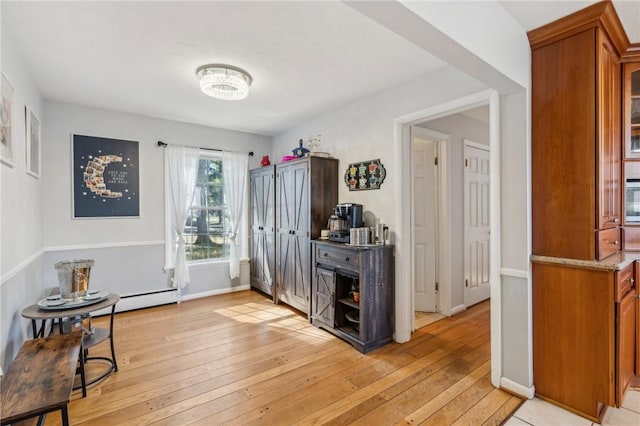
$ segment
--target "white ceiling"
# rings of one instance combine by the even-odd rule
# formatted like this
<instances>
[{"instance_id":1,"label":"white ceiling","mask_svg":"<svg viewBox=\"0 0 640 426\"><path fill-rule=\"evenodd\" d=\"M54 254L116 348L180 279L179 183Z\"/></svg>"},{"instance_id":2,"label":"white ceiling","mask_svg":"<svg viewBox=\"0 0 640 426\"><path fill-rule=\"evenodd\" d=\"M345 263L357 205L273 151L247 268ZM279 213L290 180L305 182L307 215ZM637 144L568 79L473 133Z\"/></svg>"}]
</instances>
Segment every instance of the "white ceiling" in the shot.
<instances>
[{"instance_id":1,"label":"white ceiling","mask_svg":"<svg viewBox=\"0 0 640 426\"><path fill-rule=\"evenodd\" d=\"M302 121L369 94L406 82L445 66L443 62L341 2L327 1L315 2L269 1L247 2L213 1L69 2L47 1L41 2L1 1L2 32L7 31L26 65L40 93L47 99L269 135L276 134ZM195 75L196 67L209 63L227 63L246 69L254 79L249 97L243 101L226 102L207 97L200 92ZM527 31L594 2L567 2L501 1L502 5ZM640 42L640 2L616 2L631 41Z\"/></svg>"}]
</instances>

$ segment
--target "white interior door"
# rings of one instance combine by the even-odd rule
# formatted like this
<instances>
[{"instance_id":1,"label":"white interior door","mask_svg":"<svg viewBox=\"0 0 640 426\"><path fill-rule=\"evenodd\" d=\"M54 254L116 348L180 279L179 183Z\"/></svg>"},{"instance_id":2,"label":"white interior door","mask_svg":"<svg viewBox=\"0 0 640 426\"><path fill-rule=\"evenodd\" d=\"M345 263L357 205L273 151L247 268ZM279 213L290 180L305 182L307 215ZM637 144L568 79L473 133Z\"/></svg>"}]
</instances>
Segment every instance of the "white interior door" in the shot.
<instances>
[{"instance_id":1,"label":"white interior door","mask_svg":"<svg viewBox=\"0 0 640 426\"><path fill-rule=\"evenodd\" d=\"M414 306L416 311L429 312L435 312L437 303L436 297L437 257L436 243L437 239L437 191L436 168L435 163L437 143L423 138L413 136L412 141L413 203L414 285Z\"/></svg>"},{"instance_id":2,"label":"white interior door","mask_svg":"<svg viewBox=\"0 0 640 426\"><path fill-rule=\"evenodd\" d=\"M489 264L489 237L490 233L489 210L489 147L465 140L464 145L464 156L465 160L464 175L464 224L465 256L464 260L465 268L465 306L470 306L490 297Z\"/></svg>"}]
</instances>

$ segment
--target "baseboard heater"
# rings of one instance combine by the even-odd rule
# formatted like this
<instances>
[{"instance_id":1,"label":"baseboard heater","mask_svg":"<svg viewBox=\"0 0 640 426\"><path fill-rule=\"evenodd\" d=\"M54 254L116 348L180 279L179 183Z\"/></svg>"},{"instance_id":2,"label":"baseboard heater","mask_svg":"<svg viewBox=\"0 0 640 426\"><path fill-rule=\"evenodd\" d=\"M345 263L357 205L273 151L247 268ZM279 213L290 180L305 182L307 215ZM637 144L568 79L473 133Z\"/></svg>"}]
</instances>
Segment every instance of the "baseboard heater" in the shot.
<instances>
[{"instance_id":1,"label":"baseboard heater","mask_svg":"<svg viewBox=\"0 0 640 426\"><path fill-rule=\"evenodd\" d=\"M177 303L178 301L178 294L177 289L164 289L161 290L129 295L121 295L121 300L116 305L115 312L121 312L139 309L168 304ZM93 316L96 316L110 314L112 308L106 308L92 313Z\"/></svg>"}]
</instances>

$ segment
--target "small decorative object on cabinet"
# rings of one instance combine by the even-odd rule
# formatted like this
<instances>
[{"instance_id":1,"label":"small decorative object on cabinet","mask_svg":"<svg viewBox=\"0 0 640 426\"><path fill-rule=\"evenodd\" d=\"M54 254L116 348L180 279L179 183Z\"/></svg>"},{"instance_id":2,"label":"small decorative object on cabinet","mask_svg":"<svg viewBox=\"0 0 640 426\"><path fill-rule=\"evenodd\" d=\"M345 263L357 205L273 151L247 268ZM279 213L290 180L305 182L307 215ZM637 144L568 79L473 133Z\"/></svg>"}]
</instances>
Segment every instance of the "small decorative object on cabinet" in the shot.
<instances>
[{"instance_id":1,"label":"small decorative object on cabinet","mask_svg":"<svg viewBox=\"0 0 640 426\"><path fill-rule=\"evenodd\" d=\"M318 157L307 157L274 166L251 170L251 286L273 296L275 303L281 301L307 314L309 310L311 287L311 239L319 238L338 199L338 160Z\"/></svg>"},{"instance_id":2,"label":"small decorative object on cabinet","mask_svg":"<svg viewBox=\"0 0 640 426\"><path fill-rule=\"evenodd\" d=\"M308 149L303 146L303 141L301 138L299 141L299 146L293 149L292 151L293 155L299 158L304 157L309 151Z\"/></svg>"},{"instance_id":3,"label":"small decorative object on cabinet","mask_svg":"<svg viewBox=\"0 0 640 426\"><path fill-rule=\"evenodd\" d=\"M343 244L325 241L313 241L313 271L311 321L313 325L326 330L350 343L363 354L391 341L393 332L394 294L394 250L392 245L347 246Z\"/></svg>"},{"instance_id":4,"label":"small decorative object on cabinet","mask_svg":"<svg viewBox=\"0 0 640 426\"><path fill-rule=\"evenodd\" d=\"M268 155L266 155L262 157L261 162L261 166L264 167L269 166L271 163Z\"/></svg>"}]
</instances>

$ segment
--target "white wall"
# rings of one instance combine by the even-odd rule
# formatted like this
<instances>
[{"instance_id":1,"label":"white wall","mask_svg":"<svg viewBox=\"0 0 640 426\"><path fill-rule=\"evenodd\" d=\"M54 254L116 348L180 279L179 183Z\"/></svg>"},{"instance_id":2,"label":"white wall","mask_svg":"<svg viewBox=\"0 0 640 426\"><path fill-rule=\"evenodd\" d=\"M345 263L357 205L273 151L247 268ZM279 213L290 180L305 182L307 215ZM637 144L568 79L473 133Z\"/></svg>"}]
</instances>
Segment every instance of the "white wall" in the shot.
<instances>
[{"instance_id":1,"label":"white wall","mask_svg":"<svg viewBox=\"0 0 640 426\"><path fill-rule=\"evenodd\" d=\"M164 271L164 177L163 148L156 147L158 139L167 143L232 150L242 152L254 151L255 155L250 160L250 167L257 167L262 155L271 152L271 138L264 136L202 126L63 103L46 101L45 106L46 130L43 138L48 142L43 150L43 175L45 179L42 198L47 211L44 221L44 244L48 252L44 259L43 272L47 284L55 284L54 263L59 260L87 257L95 259L91 280L91 287L127 295L169 288L169 278ZM140 218L100 219L72 219L71 202L71 133L138 141L140 158ZM226 263L198 267L183 295L189 295L228 288L239 284L230 282Z\"/></svg>"},{"instance_id":2,"label":"white wall","mask_svg":"<svg viewBox=\"0 0 640 426\"><path fill-rule=\"evenodd\" d=\"M394 130L393 118L418 110L469 94L484 89L481 84L455 69L442 69L412 82L373 95L331 111L326 114L274 136L273 153L272 158L277 159L290 153L301 138L305 140L318 134L322 135L319 151L326 151L340 160L339 193L339 202L351 202L363 204L365 208L381 218L381 222L388 224L393 233L399 228L395 222L395 213L397 205L393 187L393 181L399 178L399 171L394 169L395 158L393 150ZM387 171L386 179L379 190L357 191L349 191L343 180L343 175L349 163L379 158Z\"/></svg>"},{"instance_id":3,"label":"white wall","mask_svg":"<svg viewBox=\"0 0 640 426\"><path fill-rule=\"evenodd\" d=\"M530 87L530 78L529 43L525 32L513 17L495 0L471 1L407 1L401 0L400 3L453 40L462 47L471 52L487 64L522 87ZM487 74L487 80L481 79L480 75L473 76L491 85L490 78ZM440 56L447 55L443 59L452 64L451 59L445 51ZM465 61L463 57L454 59L458 61ZM502 87L492 86L502 91Z\"/></svg>"},{"instance_id":4,"label":"white wall","mask_svg":"<svg viewBox=\"0 0 640 426\"><path fill-rule=\"evenodd\" d=\"M43 212L40 195L44 178L38 179L26 173L25 106L29 106L43 122L43 102L36 88L30 79L30 75L8 36L2 33L2 71L14 89L14 104L12 123L13 145L13 168L0 163L0 174L2 197L1 215L2 253L0 270L3 277L20 264L40 251L42 247Z\"/></svg>"},{"instance_id":5,"label":"white wall","mask_svg":"<svg viewBox=\"0 0 640 426\"><path fill-rule=\"evenodd\" d=\"M28 105L43 122L43 102L10 38L3 32L1 36L1 59L0 63L2 71L14 89L14 106L12 122L13 144L13 167L0 164L0 300L0 366L5 370L16 355L25 337L28 324L20 315L23 308L33 303L33 297L37 298L43 291L40 270L42 250L42 235L44 210L41 201L41 194L44 178L37 179L26 174L25 106Z\"/></svg>"}]
</instances>

